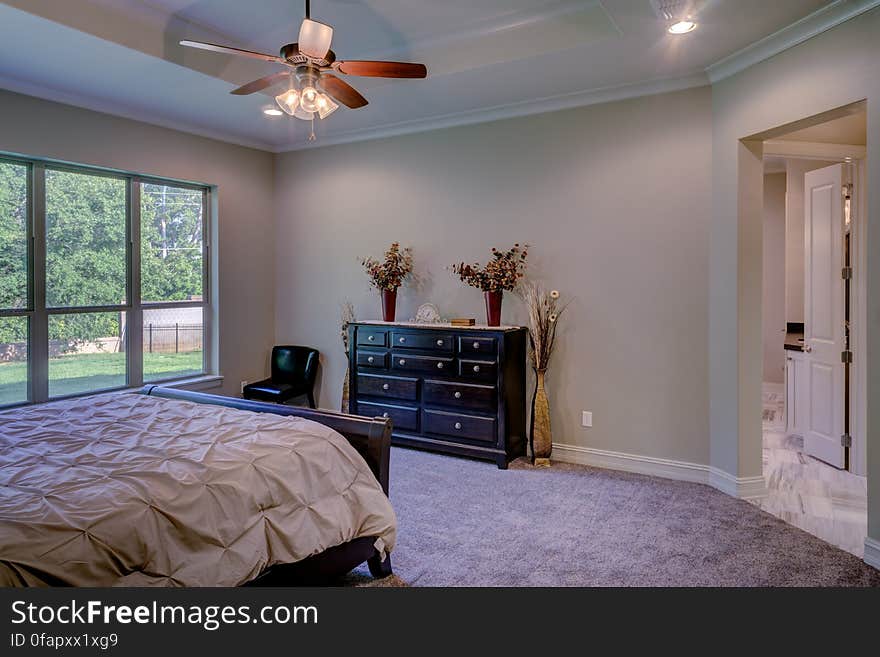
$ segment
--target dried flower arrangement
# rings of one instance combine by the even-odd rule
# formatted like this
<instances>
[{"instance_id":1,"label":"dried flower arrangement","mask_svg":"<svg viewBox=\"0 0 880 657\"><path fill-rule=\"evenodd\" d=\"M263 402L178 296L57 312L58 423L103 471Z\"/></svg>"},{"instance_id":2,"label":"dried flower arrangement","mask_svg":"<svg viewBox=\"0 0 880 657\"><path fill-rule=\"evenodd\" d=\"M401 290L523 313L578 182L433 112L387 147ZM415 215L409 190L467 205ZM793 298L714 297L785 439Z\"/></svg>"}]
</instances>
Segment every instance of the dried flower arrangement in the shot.
<instances>
[{"instance_id":1,"label":"dried flower arrangement","mask_svg":"<svg viewBox=\"0 0 880 657\"><path fill-rule=\"evenodd\" d=\"M411 276L413 268L412 250L408 247L401 249L398 242L393 242L385 253L384 261L377 260L371 257L367 257L360 260L370 278L372 285L381 290L393 291L400 287Z\"/></svg>"},{"instance_id":2,"label":"dried flower arrangement","mask_svg":"<svg viewBox=\"0 0 880 657\"><path fill-rule=\"evenodd\" d=\"M355 312L353 304L349 301L345 301L341 306L340 327L340 335L346 355L349 356L349 325L356 320ZM341 411L344 413L349 413L350 381L350 365L346 367L342 389Z\"/></svg>"},{"instance_id":3,"label":"dried flower arrangement","mask_svg":"<svg viewBox=\"0 0 880 657\"><path fill-rule=\"evenodd\" d=\"M340 329L340 336L342 340L345 353L349 353L348 336L348 332L349 324L357 320L353 304L349 301L345 301L341 306Z\"/></svg>"},{"instance_id":4,"label":"dried flower arrangement","mask_svg":"<svg viewBox=\"0 0 880 657\"><path fill-rule=\"evenodd\" d=\"M567 307L567 303L560 305L560 293L556 290L546 291L538 284L531 282L521 284L520 293L528 310L529 320L530 356L532 367L539 373L547 370L555 345L556 333L559 318Z\"/></svg>"},{"instance_id":5,"label":"dried flower arrangement","mask_svg":"<svg viewBox=\"0 0 880 657\"><path fill-rule=\"evenodd\" d=\"M486 292L510 291L515 289L523 275L526 265L529 245L520 246L516 243L512 248L506 251L500 251L492 247L492 259L483 267L479 263L469 264L462 262L451 266L452 271L458 275L461 281L472 287L478 288Z\"/></svg>"},{"instance_id":6,"label":"dried flower arrangement","mask_svg":"<svg viewBox=\"0 0 880 657\"><path fill-rule=\"evenodd\" d=\"M545 389L545 375L554 351L558 321L568 304L559 305L560 293L554 290L548 292L536 283L528 282L520 285L520 293L528 310L529 320L529 354L532 366L536 373L536 387L533 397L529 440L533 462L537 465L549 466L552 447L549 401Z\"/></svg>"}]
</instances>

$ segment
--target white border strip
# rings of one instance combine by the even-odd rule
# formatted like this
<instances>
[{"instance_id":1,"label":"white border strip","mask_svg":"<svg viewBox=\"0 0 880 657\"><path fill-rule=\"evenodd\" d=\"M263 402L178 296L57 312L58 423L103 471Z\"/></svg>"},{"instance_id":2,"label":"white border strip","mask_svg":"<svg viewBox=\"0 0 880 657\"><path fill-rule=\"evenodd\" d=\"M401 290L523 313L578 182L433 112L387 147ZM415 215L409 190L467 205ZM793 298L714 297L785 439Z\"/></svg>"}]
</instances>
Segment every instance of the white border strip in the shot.
<instances>
[{"instance_id":1,"label":"white border strip","mask_svg":"<svg viewBox=\"0 0 880 657\"><path fill-rule=\"evenodd\" d=\"M864 545L864 562L880 571L880 541L877 540L870 537L866 537Z\"/></svg>"},{"instance_id":2,"label":"white border strip","mask_svg":"<svg viewBox=\"0 0 880 657\"><path fill-rule=\"evenodd\" d=\"M763 476L753 477L736 477L726 472L710 466L688 462L618 452L585 447L554 443L551 458L559 461L660 477L670 479L705 484L734 497L749 500L761 499L767 495L766 483Z\"/></svg>"},{"instance_id":3,"label":"white border strip","mask_svg":"<svg viewBox=\"0 0 880 657\"><path fill-rule=\"evenodd\" d=\"M722 59L706 68L709 79L713 84L774 56L880 5L880 0L835 0L837 1L820 9L792 24Z\"/></svg>"}]
</instances>

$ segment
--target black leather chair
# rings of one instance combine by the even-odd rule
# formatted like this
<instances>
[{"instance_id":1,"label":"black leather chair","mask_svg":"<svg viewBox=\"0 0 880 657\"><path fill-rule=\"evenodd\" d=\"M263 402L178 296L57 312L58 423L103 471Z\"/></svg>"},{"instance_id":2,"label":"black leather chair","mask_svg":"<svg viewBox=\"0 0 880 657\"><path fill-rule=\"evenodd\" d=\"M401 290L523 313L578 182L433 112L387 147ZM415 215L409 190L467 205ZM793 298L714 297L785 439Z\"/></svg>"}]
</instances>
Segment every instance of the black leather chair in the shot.
<instances>
[{"instance_id":1,"label":"black leather chair","mask_svg":"<svg viewBox=\"0 0 880 657\"><path fill-rule=\"evenodd\" d=\"M298 346L275 346L272 351L271 378L245 386L243 393L244 398L283 404L296 397L306 395L311 409L316 407L313 391L319 362L319 351L313 348Z\"/></svg>"}]
</instances>

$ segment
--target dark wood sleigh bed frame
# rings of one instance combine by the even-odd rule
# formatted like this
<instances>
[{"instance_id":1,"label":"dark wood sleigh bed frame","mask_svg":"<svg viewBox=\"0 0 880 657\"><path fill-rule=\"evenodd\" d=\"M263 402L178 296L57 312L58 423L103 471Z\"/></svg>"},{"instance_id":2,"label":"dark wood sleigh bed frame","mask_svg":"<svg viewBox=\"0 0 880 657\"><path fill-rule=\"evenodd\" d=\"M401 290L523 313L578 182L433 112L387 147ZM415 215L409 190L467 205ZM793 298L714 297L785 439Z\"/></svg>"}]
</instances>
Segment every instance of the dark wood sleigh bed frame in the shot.
<instances>
[{"instance_id":1,"label":"dark wood sleigh bed frame","mask_svg":"<svg viewBox=\"0 0 880 657\"><path fill-rule=\"evenodd\" d=\"M253 401L158 386L146 386L139 392L149 396L214 405L255 412L300 417L318 422L342 434L364 459L387 496L389 492L389 469L392 426L390 420L383 418L370 418L320 410ZM326 583L347 573L366 561L371 574L378 579L392 575L390 555L383 560L374 547L376 537L361 537L334 547L292 564L281 564L272 567L244 586L283 586Z\"/></svg>"}]
</instances>

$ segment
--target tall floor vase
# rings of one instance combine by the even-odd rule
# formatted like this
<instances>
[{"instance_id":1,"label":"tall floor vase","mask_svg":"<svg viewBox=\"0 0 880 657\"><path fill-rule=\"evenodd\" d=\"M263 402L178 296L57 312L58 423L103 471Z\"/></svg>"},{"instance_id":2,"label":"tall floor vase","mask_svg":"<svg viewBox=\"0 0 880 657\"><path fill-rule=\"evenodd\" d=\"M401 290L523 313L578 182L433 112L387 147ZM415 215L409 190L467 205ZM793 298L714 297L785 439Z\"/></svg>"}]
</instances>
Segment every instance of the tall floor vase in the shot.
<instances>
[{"instance_id":1,"label":"tall floor vase","mask_svg":"<svg viewBox=\"0 0 880 657\"><path fill-rule=\"evenodd\" d=\"M550 459L552 448L552 439L549 403L545 388L545 370L538 370L536 374L536 387L532 403L530 442L530 446L532 454L532 461L534 465L548 467L550 463Z\"/></svg>"},{"instance_id":2,"label":"tall floor vase","mask_svg":"<svg viewBox=\"0 0 880 657\"><path fill-rule=\"evenodd\" d=\"M342 393L341 412L346 414L349 413L349 405L350 385L349 381L350 379L349 375L350 369L347 364L342 388Z\"/></svg>"}]
</instances>

